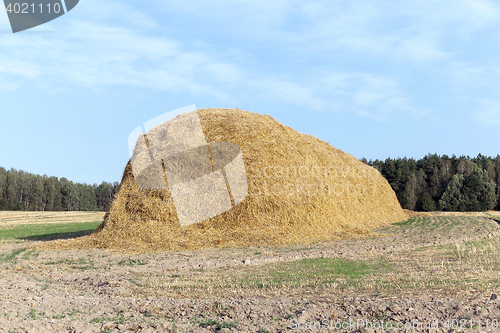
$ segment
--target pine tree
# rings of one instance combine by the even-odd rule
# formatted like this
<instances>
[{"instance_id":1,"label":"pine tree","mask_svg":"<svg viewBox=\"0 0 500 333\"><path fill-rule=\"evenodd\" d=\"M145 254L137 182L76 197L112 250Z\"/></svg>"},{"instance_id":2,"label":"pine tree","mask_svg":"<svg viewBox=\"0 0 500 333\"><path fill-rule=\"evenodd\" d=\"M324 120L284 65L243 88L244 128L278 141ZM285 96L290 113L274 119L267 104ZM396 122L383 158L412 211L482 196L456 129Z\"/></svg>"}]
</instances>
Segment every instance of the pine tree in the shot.
<instances>
[{"instance_id":1,"label":"pine tree","mask_svg":"<svg viewBox=\"0 0 500 333\"><path fill-rule=\"evenodd\" d=\"M496 175L495 164L491 158L488 158L485 163L485 167L483 168L487 171L489 178L489 180L495 182L496 180Z\"/></svg>"},{"instance_id":2,"label":"pine tree","mask_svg":"<svg viewBox=\"0 0 500 333\"><path fill-rule=\"evenodd\" d=\"M6 197L7 174L7 171L2 167L0 167L0 210L6 210L8 209L8 205Z\"/></svg>"},{"instance_id":3,"label":"pine tree","mask_svg":"<svg viewBox=\"0 0 500 333\"><path fill-rule=\"evenodd\" d=\"M106 182L102 182L95 190L95 197L96 195L98 209L101 211L107 211L113 199L115 192L115 187L111 184Z\"/></svg>"},{"instance_id":4,"label":"pine tree","mask_svg":"<svg viewBox=\"0 0 500 333\"><path fill-rule=\"evenodd\" d=\"M55 204L57 195L57 191L56 184L58 181L56 177L45 177L44 180L44 187L45 197L44 204L42 208L42 210L52 211L55 210Z\"/></svg>"},{"instance_id":5,"label":"pine tree","mask_svg":"<svg viewBox=\"0 0 500 333\"><path fill-rule=\"evenodd\" d=\"M492 210L496 207L498 200L496 192L496 185L494 182L488 181L490 182L485 182L483 197L484 199L485 210Z\"/></svg>"},{"instance_id":6,"label":"pine tree","mask_svg":"<svg viewBox=\"0 0 500 333\"><path fill-rule=\"evenodd\" d=\"M91 185L83 184L78 184L77 187L78 187L80 202L79 210L82 211L96 211L97 209L96 199L94 190L92 186Z\"/></svg>"},{"instance_id":7,"label":"pine tree","mask_svg":"<svg viewBox=\"0 0 500 333\"><path fill-rule=\"evenodd\" d=\"M17 175L17 170L13 169L7 171L6 184L6 197L9 209L14 210L21 210L21 204L19 201L19 189Z\"/></svg>"},{"instance_id":8,"label":"pine tree","mask_svg":"<svg viewBox=\"0 0 500 333\"><path fill-rule=\"evenodd\" d=\"M20 190L19 197L19 202L20 202L22 206L22 210L29 210L31 201L31 197L30 194L32 178L30 174L21 170L19 170L17 175L18 177L18 181Z\"/></svg>"},{"instance_id":9,"label":"pine tree","mask_svg":"<svg viewBox=\"0 0 500 333\"><path fill-rule=\"evenodd\" d=\"M43 204L45 195L44 190L44 183L42 177L38 175L34 176L30 175L31 176L31 181L29 193L30 200L30 204L28 207L29 210L34 211L39 211L43 210Z\"/></svg>"},{"instance_id":10,"label":"pine tree","mask_svg":"<svg viewBox=\"0 0 500 333\"><path fill-rule=\"evenodd\" d=\"M466 209L465 200L464 196L462 193L464 179L463 175L454 175L450 181L444 194L439 202L439 206L441 210L448 211L462 211Z\"/></svg>"},{"instance_id":11,"label":"pine tree","mask_svg":"<svg viewBox=\"0 0 500 333\"><path fill-rule=\"evenodd\" d=\"M415 210L417 201L417 178L416 176L413 172L410 176L409 180L406 182L403 196L404 202L404 208L411 210Z\"/></svg>"},{"instance_id":12,"label":"pine tree","mask_svg":"<svg viewBox=\"0 0 500 333\"><path fill-rule=\"evenodd\" d=\"M450 160L445 160L441 163L439 174L440 172L440 178L442 179L442 183L444 184L448 184L452 177L453 176L452 171L452 164Z\"/></svg>"},{"instance_id":13,"label":"pine tree","mask_svg":"<svg viewBox=\"0 0 500 333\"><path fill-rule=\"evenodd\" d=\"M416 174L417 184L417 200L416 209L417 211L421 211L423 210L422 206L424 193L427 191L427 176L423 168L419 168Z\"/></svg>"},{"instance_id":14,"label":"pine tree","mask_svg":"<svg viewBox=\"0 0 500 333\"><path fill-rule=\"evenodd\" d=\"M491 210L495 208L497 204L498 200L497 199L496 187L497 187L495 182L491 180L489 174L487 170L483 170L482 172L483 180L483 187L482 200L484 204L484 209L487 210Z\"/></svg>"},{"instance_id":15,"label":"pine tree","mask_svg":"<svg viewBox=\"0 0 500 333\"><path fill-rule=\"evenodd\" d=\"M497 205L496 209L499 210L500 210L500 172L498 172L497 183ZM500 171L500 168L499 169Z\"/></svg>"},{"instance_id":16,"label":"pine tree","mask_svg":"<svg viewBox=\"0 0 500 333\"><path fill-rule=\"evenodd\" d=\"M387 158L384 163L382 169L381 173L391 186L393 190L397 193L398 191L398 185L396 171L395 163L391 158Z\"/></svg>"},{"instance_id":17,"label":"pine tree","mask_svg":"<svg viewBox=\"0 0 500 333\"><path fill-rule=\"evenodd\" d=\"M437 207L435 202L432 198L431 194L428 192L424 192L421 199L421 203L422 211L428 212L433 211L435 211Z\"/></svg>"},{"instance_id":18,"label":"pine tree","mask_svg":"<svg viewBox=\"0 0 500 333\"><path fill-rule=\"evenodd\" d=\"M64 210L67 211L77 211L79 210L80 202L78 190L76 186L72 181L68 181L64 178L62 178L66 181L64 181L64 185L61 190L62 194L62 205Z\"/></svg>"},{"instance_id":19,"label":"pine tree","mask_svg":"<svg viewBox=\"0 0 500 333\"><path fill-rule=\"evenodd\" d=\"M496 206L497 200L495 191L496 187L495 183L490 181L487 171L481 169L476 165L474 165L470 176L466 178L464 183L463 192L466 198L467 208L470 211L483 211L492 209Z\"/></svg>"}]
</instances>

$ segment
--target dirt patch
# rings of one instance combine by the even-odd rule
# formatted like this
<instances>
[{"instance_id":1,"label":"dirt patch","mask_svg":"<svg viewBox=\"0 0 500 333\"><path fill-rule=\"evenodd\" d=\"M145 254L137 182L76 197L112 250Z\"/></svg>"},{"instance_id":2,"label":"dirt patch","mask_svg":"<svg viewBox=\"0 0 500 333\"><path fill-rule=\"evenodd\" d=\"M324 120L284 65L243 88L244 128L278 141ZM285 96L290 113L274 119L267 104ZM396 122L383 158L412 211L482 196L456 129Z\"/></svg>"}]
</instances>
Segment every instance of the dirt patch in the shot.
<instances>
[{"instance_id":1,"label":"dirt patch","mask_svg":"<svg viewBox=\"0 0 500 333\"><path fill-rule=\"evenodd\" d=\"M106 332L128 331L151 332L161 331L194 332L282 332L308 325L335 325L364 320L365 324L387 322L414 325L409 331L423 331L415 325L429 325L438 320L439 331L450 331L457 325L484 325L500 319L499 286L500 228L497 222L480 217L433 216L416 218L378 230L378 237L363 239L349 239L303 246L264 248L253 247L128 255L112 253L101 250L34 251L35 242L3 243L0 252L0 330L23 332ZM341 331L362 331L360 326L349 328Z\"/></svg>"}]
</instances>

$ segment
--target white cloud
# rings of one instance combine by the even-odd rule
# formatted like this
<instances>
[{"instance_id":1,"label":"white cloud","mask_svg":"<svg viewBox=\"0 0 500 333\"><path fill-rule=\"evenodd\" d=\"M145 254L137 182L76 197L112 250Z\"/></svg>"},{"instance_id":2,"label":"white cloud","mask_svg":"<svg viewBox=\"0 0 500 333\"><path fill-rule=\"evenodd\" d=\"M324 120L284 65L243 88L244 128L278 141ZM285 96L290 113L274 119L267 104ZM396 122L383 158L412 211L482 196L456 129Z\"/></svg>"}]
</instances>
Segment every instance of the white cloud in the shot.
<instances>
[{"instance_id":1,"label":"white cloud","mask_svg":"<svg viewBox=\"0 0 500 333\"><path fill-rule=\"evenodd\" d=\"M167 11L173 11L189 15L196 20L202 19L207 21L226 22L238 22L233 29L258 34L263 31L268 31L272 28L280 25L287 19L294 8L301 3L299 0L276 0L272 1L262 0L240 0L236 1L232 0L194 1L173 0L168 2L162 1L155 1L158 5L163 7Z\"/></svg>"},{"instance_id":2,"label":"white cloud","mask_svg":"<svg viewBox=\"0 0 500 333\"><path fill-rule=\"evenodd\" d=\"M212 55L190 50L179 42L136 31L125 27L115 26L106 26L98 23L72 20L67 25L64 34L52 34L48 37L41 35L12 35L0 41L0 72L32 80L38 77L45 87L50 80L51 89L59 89L72 84L85 86L94 91L117 85L125 85L172 91L190 91L195 93L201 91L221 97L225 95L214 90L215 84L207 83L210 79L219 82L232 82L240 76L238 68L233 65L219 61Z\"/></svg>"},{"instance_id":3,"label":"white cloud","mask_svg":"<svg viewBox=\"0 0 500 333\"><path fill-rule=\"evenodd\" d=\"M95 0L87 0L85 1L80 1L76 10L70 12L69 15L76 16L76 15L80 18L87 18L95 22L111 22L120 24L136 30L139 28L150 29L159 27L158 23L154 21L151 16L122 1L108 0L103 1ZM144 9L144 7L140 7L139 8Z\"/></svg>"},{"instance_id":4,"label":"white cloud","mask_svg":"<svg viewBox=\"0 0 500 333\"><path fill-rule=\"evenodd\" d=\"M468 21L468 28L471 30L475 30L484 28L485 26L500 22L500 3L488 0L462 0L463 8L463 20Z\"/></svg>"},{"instance_id":5,"label":"white cloud","mask_svg":"<svg viewBox=\"0 0 500 333\"><path fill-rule=\"evenodd\" d=\"M70 84L83 86L96 91L119 85L125 85L173 92L186 91L196 95L210 95L222 101L237 101L244 95L250 94L264 100L280 101L317 110L329 110L334 109L353 112L382 121L389 119L394 112L416 113L395 80L367 73L334 72L310 74L306 78L292 73L285 76L278 73L271 75L238 66L227 61L221 61L218 54L188 49L185 44L118 26L112 27L92 22L71 20L67 25L65 34L52 35L48 38L42 35L26 35L22 40L12 36L0 43L7 51L0 55L0 70L30 80L40 78L41 89L62 90ZM15 89L20 84L7 86L7 82L2 82L3 89ZM8 60L17 57L16 61Z\"/></svg>"},{"instance_id":6,"label":"white cloud","mask_svg":"<svg viewBox=\"0 0 500 333\"><path fill-rule=\"evenodd\" d=\"M8 18L7 12L0 7L0 28L1 32L11 32L10 25Z\"/></svg>"},{"instance_id":7,"label":"white cloud","mask_svg":"<svg viewBox=\"0 0 500 333\"><path fill-rule=\"evenodd\" d=\"M480 103L482 111L478 112L477 116L480 121L487 125L500 125L500 101L496 100L484 100Z\"/></svg>"},{"instance_id":8,"label":"white cloud","mask_svg":"<svg viewBox=\"0 0 500 333\"><path fill-rule=\"evenodd\" d=\"M461 104L467 103L468 110L483 109L485 100L496 100L499 95L500 77L500 64L494 59L481 62L475 61L454 61L448 64L445 73L445 80L443 80L443 85L446 85L452 93L452 100Z\"/></svg>"},{"instance_id":9,"label":"white cloud","mask_svg":"<svg viewBox=\"0 0 500 333\"><path fill-rule=\"evenodd\" d=\"M303 32L300 41L311 48L329 50L341 50L362 53L369 57L384 57L401 61L411 64L429 63L447 60L454 55L447 44L448 38L455 38L458 31L473 33L485 25L494 23L490 14L478 12L471 17L471 9L468 1L434 2L409 1L397 3L392 2L352 1L347 4L338 2L325 1L305 4L301 12L310 20L308 26Z\"/></svg>"},{"instance_id":10,"label":"white cloud","mask_svg":"<svg viewBox=\"0 0 500 333\"><path fill-rule=\"evenodd\" d=\"M410 58L415 58L420 60L437 61L445 60L450 58L451 54L439 48L438 44L435 38L429 33L427 36L422 36L410 37L405 39L401 41L399 51L401 55Z\"/></svg>"},{"instance_id":11,"label":"white cloud","mask_svg":"<svg viewBox=\"0 0 500 333\"><path fill-rule=\"evenodd\" d=\"M248 75L247 85L253 87L263 99L277 100L299 106L306 106L309 110L320 111L353 112L380 122L387 122L396 115L408 116L417 118L428 114L428 110L422 109L414 106L411 99L405 92L397 80L387 77L370 73L356 72L352 73L331 71L302 77L300 81L294 77L285 78L269 77L262 77L254 75Z\"/></svg>"},{"instance_id":12,"label":"white cloud","mask_svg":"<svg viewBox=\"0 0 500 333\"><path fill-rule=\"evenodd\" d=\"M164 3L165 8L184 14L189 13L196 21L211 22L224 27L230 27L233 36L250 40L267 40L292 49L319 52L323 51L352 52L366 56L384 57L417 64L447 61L456 54L449 44L450 38L466 41L486 27L498 27L500 16L500 4L490 0L467 0L425 1L412 0L401 2L354 0L348 2L327 0L307 1L242 1L218 0L209 2L195 1L176 1Z\"/></svg>"},{"instance_id":13,"label":"white cloud","mask_svg":"<svg viewBox=\"0 0 500 333\"><path fill-rule=\"evenodd\" d=\"M15 91L19 86L19 84L15 83L0 82L0 89L6 90L9 91Z\"/></svg>"},{"instance_id":14,"label":"white cloud","mask_svg":"<svg viewBox=\"0 0 500 333\"><path fill-rule=\"evenodd\" d=\"M412 0L403 3L371 2L363 0L343 1L241 1L217 0L209 3L200 1L173 1L163 4L165 10L183 13L202 26L220 25L220 31L239 42L224 49L216 49L215 40L175 39L165 36L166 23L152 18L157 13L144 13L145 7L136 7L116 1L88 0L79 4L77 17L57 19L58 34L42 35L5 35L0 40L0 74L0 89L15 89L28 80L35 82L42 88L63 89L70 84L79 85L97 91L119 85L211 96L223 101L237 102L249 95L264 99L277 100L318 110L348 110L384 122L400 112L416 117L427 112L414 104L406 75L397 73L397 67L420 71L423 63L433 69L427 73L431 77L438 71L450 73L456 70L458 53L446 43L450 35L458 38L475 33L486 26L493 26L498 22L499 5L489 0L464 0L422 3ZM289 55L302 61L304 68L274 69L270 65L274 61L279 68L279 56ZM262 49L268 48L269 55L278 54L275 59L261 59L251 46L246 47L247 40L262 43ZM352 59L347 69L336 63L337 59ZM377 69L377 64L390 69L386 74ZM464 74L462 86L466 91L468 77ZM318 55L324 55L322 62L314 63ZM485 76L486 71L475 79Z\"/></svg>"},{"instance_id":15,"label":"white cloud","mask_svg":"<svg viewBox=\"0 0 500 333\"><path fill-rule=\"evenodd\" d=\"M328 105L328 101L318 96L315 87L309 85L305 86L294 82L273 77L264 77L266 78L252 77L250 84L258 91L260 91L261 96L266 99L270 97L275 100L277 99L281 101L301 106L305 106L314 110L324 110Z\"/></svg>"},{"instance_id":16,"label":"white cloud","mask_svg":"<svg viewBox=\"0 0 500 333\"><path fill-rule=\"evenodd\" d=\"M419 109L413 106L409 98L396 80L378 75L367 73L337 73L324 77L325 87L329 91L332 96L332 103L338 104L337 109L342 110L352 110L360 115L374 119L381 122L387 121L392 117L394 113L403 113L411 116L418 117L428 112L425 110Z\"/></svg>"},{"instance_id":17,"label":"white cloud","mask_svg":"<svg viewBox=\"0 0 500 333\"><path fill-rule=\"evenodd\" d=\"M31 79L37 76L40 72L39 67L32 63L26 61L18 60L10 60L7 58L3 58L0 62L0 73L9 74L22 77L22 78Z\"/></svg>"}]
</instances>

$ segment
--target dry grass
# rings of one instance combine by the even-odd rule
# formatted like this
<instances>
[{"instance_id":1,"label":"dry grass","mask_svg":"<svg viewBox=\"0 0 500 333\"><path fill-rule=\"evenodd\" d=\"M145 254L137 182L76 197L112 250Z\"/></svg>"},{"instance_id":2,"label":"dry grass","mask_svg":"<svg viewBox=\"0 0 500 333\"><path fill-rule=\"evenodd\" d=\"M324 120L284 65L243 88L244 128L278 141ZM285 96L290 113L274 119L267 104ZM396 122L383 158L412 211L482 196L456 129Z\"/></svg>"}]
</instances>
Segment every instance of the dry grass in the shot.
<instances>
[{"instance_id":1,"label":"dry grass","mask_svg":"<svg viewBox=\"0 0 500 333\"><path fill-rule=\"evenodd\" d=\"M250 296L279 296L325 290L359 290L363 278L378 271L389 271L393 269L382 260L374 263L365 261L351 260L339 258L315 258L297 261L266 265L259 267L248 267L232 268L223 270L195 271L179 275L173 274L169 276L161 275L150 275L136 274L137 293L144 295L166 296L173 297L215 297Z\"/></svg>"},{"instance_id":2,"label":"dry grass","mask_svg":"<svg viewBox=\"0 0 500 333\"><path fill-rule=\"evenodd\" d=\"M35 212L13 211L0 211L0 226L6 226L31 224L62 223L80 223L98 221L102 221L105 214L104 212Z\"/></svg>"},{"instance_id":3,"label":"dry grass","mask_svg":"<svg viewBox=\"0 0 500 333\"><path fill-rule=\"evenodd\" d=\"M397 295L417 294L421 291L432 290L435 296L467 293L477 291L492 291L500 289L500 279L497 274L500 267L500 235L474 241L451 241L445 244L428 245L434 239L455 236L473 235L479 227L487 230L494 227L488 220L459 216L461 217L424 217L414 218L385 229L399 235L383 240L387 242L399 242L411 245L406 250L383 253L365 253L361 255L352 254L347 258L319 258L271 264L254 267L236 267L225 269L202 270L167 274L154 274L134 273L134 280L136 285L135 294L147 296L189 297L197 298L204 297L261 296L270 297L315 294L323 294L393 297ZM367 244L367 240L353 240L353 245L359 247ZM406 239L408 229L412 231L411 236Z\"/></svg>"},{"instance_id":4,"label":"dry grass","mask_svg":"<svg viewBox=\"0 0 500 333\"><path fill-rule=\"evenodd\" d=\"M496 211L476 212L445 212L438 211L434 212L431 212L427 213L429 217L430 216L451 216L455 217L459 216L472 217L500 217L500 212Z\"/></svg>"},{"instance_id":5,"label":"dry grass","mask_svg":"<svg viewBox=\"0 0 500 333\"><path fill-rule=\"evenodd\" d=\"M477 242L459 242L445 246L431 246L412 253L403 253L386 258L395 268L390 274L378 274L363 282L361 286L365 288L371 288L381 293L389 294L394 291L417 290L433 290L444 293L457 292L467 290L494 290L500 288L500 280L497 275L500 262L498 254L500 250L500 237Z\"/></svg>"},{"instance_id":6,"label":"dry grass","mask_svg":"<svg viewBox=\"0 0 500 333\"><path fill-rule=\"evenodd\" d=\"M405 297L425 293L437 296L466 295L479 291L498 293L500 286L498 271L500 267L500 239L498 223L482 217L452 216L415 217L377 229L381 238L350 239L311 245L267 248L216 249L165 254L145 253L137 255L107 254L99 250L71 251L41 251L35 263L43 272L43 267L56 266L62 271L90 269L108 272L112 267L120 278L130 281L131 287L119 295L135 297L152 296L183 298L199 298L243 296L261 296L265 297L314 295L361 296ZM3 252L4 261L9 261L16 256L20 261L17 247L8 247ZM209 262L203 271L198 264ZM126 266L127 271L119 271ZM269 258L277 259L270 263ZM306 257L311 259L297 260Z\"/></svg>"},{"instance_id":7,"label":"dry grass","mask_svg":"<svg viewBox=\"0 0 500 333\"><path fill-rule=\"evenodd\" d=\"M355 296L372 295L392 297L399 294L416 293L426 290L434 290L435 296L453 294L481 290L498 290L500 283L498 276L498 270L500 263L500 238L496 238L479 243L474 242L427 248L419 251L408 251L392 255L367 257L363 260L347 260L335 258L309 259L288 263L271 264L260 267L247 268L243 267L220 270L194 271L176 275L134 273L135 295L152 296L205 298L210 297L256 296L272 297L313 294L357 295ZM337 270L333 271L334 264L337 264Z\"/></svg>"},{"instance_id":8,"label":"dry grass","mask_svg":"<svg viewBox=\"0 0 500 333\"><path fill-rule=\"evenodd\" d=\"M305 244L348 237L362 237L370 234L372 228L404 220L407 216L401 208L389 184L377 171L349 155L314 137L302 134L281 124L270 117L233 109L205 109L198 112L207 142L227 142L238 145L242 150L249 188L249 195L240 204L224 213L199 223L184 227L180 225L169 189L163 190L141 190L135 182L130 163L126 167L119 190L102 226L93 235L76 240L54 242L50 246L60 248L105 248L119 252L172 251L245 246L280 246L294 244Z\"/></svg>"}]
</instances>

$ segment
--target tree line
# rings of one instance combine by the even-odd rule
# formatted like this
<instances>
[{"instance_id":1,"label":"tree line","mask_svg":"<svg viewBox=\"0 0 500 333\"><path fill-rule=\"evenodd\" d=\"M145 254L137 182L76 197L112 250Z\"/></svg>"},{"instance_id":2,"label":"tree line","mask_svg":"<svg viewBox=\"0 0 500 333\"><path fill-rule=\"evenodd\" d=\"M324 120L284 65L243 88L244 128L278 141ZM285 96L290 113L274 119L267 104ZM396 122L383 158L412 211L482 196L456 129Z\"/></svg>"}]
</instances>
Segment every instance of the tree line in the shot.
<instances>
[{"instance_id":1,"label":"tree line","mask_svg":"<svg viewBox=\"0 0 500 333\"><path fill-rule=\"evenodd\" d=\"M462 156L458 157L454 155L450 157L446 155L428 154L424 158L416 160L412 158L400 158L394 159L388 158L384 161L360 159L361 161L377 169L387 180L395 192L402 207L410 210L421 211L475 211L500 210L500 154L493 158L480 155L476 157Z\"/></svg>"},{"instance_id":2,"label":"tree line","mask_svg":"<svg viewBox=\"0 0 500 333\"><path fill-rule=\"evenodd\" d=\"M493 158L480 155L473 158L466 156L453 156L429 154L421 159L403 158L367 161L364 157L361 161L375 168L384 176L395 192L402 207L410 210L421 211L471 211L500 210L500 154ZM97 184L75 183L64 178L42 176L15 169L7 170L0 166L0 210L51 211L107 211L118 188L118 182Z\"/></svg>"},{"instance_id":3,"label":"tree line","mask_svg":"<svg viewBox=\"0 0 500 333\"><path fill-rule=\"evenodd\" d=\"M7 170L0 166L0 210L43 211L107 211L118 188L118 182L111 183L103 182L99 185L95 184L75 183L64 178L50 177L46 175L42 176L15 169Z\"/></svg>"}]
</instances>

